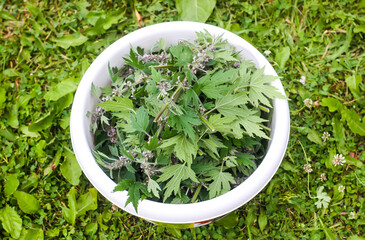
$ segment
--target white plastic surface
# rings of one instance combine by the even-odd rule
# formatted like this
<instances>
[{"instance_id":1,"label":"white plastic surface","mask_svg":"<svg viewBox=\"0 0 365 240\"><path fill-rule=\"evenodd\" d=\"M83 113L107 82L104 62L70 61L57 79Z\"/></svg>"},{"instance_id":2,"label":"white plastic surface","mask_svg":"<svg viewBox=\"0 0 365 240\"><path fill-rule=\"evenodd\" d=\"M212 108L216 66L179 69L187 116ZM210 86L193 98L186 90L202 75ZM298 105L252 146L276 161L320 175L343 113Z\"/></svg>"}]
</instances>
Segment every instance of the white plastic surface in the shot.
<instances>
[{"instance_id":1,"label":"white plastic surface","mask_svg":"<svg viewBox=\"0 0 365 240\"><path fill-rule=\"evenodd\" d=\"M205 24L193 22L168 22L142 28L123 37L114 43L101 53L90 66L81 80L75 95L71 113L71 136L73 148L78 161L84 173L89 180L101 194L114 204L132 214L148 220L169 223L193 223L217 218L238 208L250 200L264 188L271 179L279 167L286 150L289 136L290 121L288 104L286 100L274 99L273 103L274 109L271 128L272 126L271 142L265 158L255 172L244 182L228 193L207 201L189 204L165 204L148 200L140 202L137 214L131 203L125 207L127 192L113 192L116 183L109 178L97 164L91 152L93 137L90 131L90 119L86 116L88 111L92 112L97 101L91 96L91 87L92 83L99 87L105 87L110 81L107 65L120 67L123 63L122 57L128 56L131 45L135 47L139 46L146 49L151 48L159 39L164 38L168 44L175 44L180 40L192 40L196 38L195 32L207 30L214 35L223 34L223 38L228 40L237 50L242 52L243 57L252 60L258 68L265 66L264 74L277 75L275 71L263 55L250 44L238 36L221 28ZM281 83L278 79L272 84L284 94L284 90Z\"/></svg>"}]
</instances>

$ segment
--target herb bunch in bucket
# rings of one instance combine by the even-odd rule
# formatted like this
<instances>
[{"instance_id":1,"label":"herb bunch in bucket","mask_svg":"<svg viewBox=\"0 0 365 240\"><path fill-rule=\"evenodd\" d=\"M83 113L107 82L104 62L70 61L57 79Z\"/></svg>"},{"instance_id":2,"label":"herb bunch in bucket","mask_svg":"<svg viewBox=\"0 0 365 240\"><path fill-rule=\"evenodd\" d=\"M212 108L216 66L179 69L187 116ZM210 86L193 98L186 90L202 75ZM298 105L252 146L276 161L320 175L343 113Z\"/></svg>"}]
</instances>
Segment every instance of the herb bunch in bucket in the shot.
<instances>
[{"instance_id":1,"label":"herb bunch in bucket","mask_svg":"<svg viewBox=\"0 0 365 240\"><path fill-rule=\"evenodd\" d=\"M274 97L283 98L276 88L267 84L277 79L273 76L263 75L264 69L256 69L252 62L240 58L240 54L221 36L212 36L207 31L198 33L195 42L180 41L177 45L169 46L161 39L152 50L147 51L138 47L131 48L129 57L124 58L126 64L119 69L108 68L112 82L108 87L99 89L93 86L93 93L100 101L92 115L92 128L95 138L94 156L98 163L117 184L114 191L128 191L128 199L125 205L132 203L137 212L138 201L146 198L168 203L188 203L207 200L225 193L245 180L256 168L264 157L269 137L270 130L267 126L271 106L270 102Z\"/></svg>"}]
</instances>

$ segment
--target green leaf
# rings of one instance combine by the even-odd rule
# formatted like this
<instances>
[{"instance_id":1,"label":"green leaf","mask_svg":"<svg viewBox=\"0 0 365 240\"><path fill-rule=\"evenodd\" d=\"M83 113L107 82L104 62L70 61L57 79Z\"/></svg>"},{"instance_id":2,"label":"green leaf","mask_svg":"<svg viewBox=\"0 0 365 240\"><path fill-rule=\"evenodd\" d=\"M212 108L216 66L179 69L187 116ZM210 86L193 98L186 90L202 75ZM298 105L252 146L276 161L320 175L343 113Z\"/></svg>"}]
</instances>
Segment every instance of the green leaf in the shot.
<instances>
[{"instance_id":1,"label":"green leaf","mask_svg":"<svg viewBox=\"0 0 365 240\"><path fill-rule=\"evenodd\" d=\"M323 143L321 138L318 134L317 131L316 131L313 129L308 129L308 133L307 138L311 141L320 145L324 144Z\"/></svg>"},{"instance_id":2,"label":"green leaf","mask_svg":"<svg viewBox=\"0 0 365 240\"><path fill-rule=\"evenodd\" d=\"M44 238L44 233L42 229L38 228L33 228L35 229L29 229L27 230L23 229L22 233L21 231L21 235L19 239L20 240L43 240Z\"/></svg>"},{"instance_id":3,"label":"green leaf","mask_svg":"<svg viewBox=\"0 0 365 240\"><path fill-rule=\"evenodd\" d=\"M12 238L18 239L20 236L22 229L22 220L15 210L7 204L4 208L0 209L0 221L2 222L2 226L5 231L10 234Z\"/></svg>"},{"instance_id":4,"label":"green leaf","mask_svg":"<svg viewBox=\"0 0 365 240\"><path fill-rule=\"evenodd\" d=\"M353 235L349 237L348 236L347 240L365 240L365 238L363 237L357 236L359 235ZM365 32L365 29L364 30Z\"/></svg>"},{"instance_id":5,"label":"green leaf","mask_svg":"<svg viewBox=\"0 0 365 240\"><path fill-rule=\"evenodd\" d=\"M18 112L18 105L16 104L12 104L8 110L7 114L6 115L6 119L8 124L13 128L17 128L19 127Z\"/></svg>"},{"instance_id":6,"label":"green leaf","mask_svg":"<svg viewBox=\"0 0 365 240\"><path fill-rule=\"evenodd\" d=\"M2 110L5 106L5 104L4 104L6 100L6 92L5 88L0 87L0 110ZM0 111L0 115L1 117L1 113Z\"/></svg>"},{"instance_id":7,"label":"green leaf","mask_svg":"<svg viewBox=\"0 0 365 240\"><path fill-rule=\"evenodd\" d=\"M148 181L147 190L152 193L155 197L159 198L159 191L161 191L161 189L158 183L154 180L150 178Z\"/></svg>"},{"instance_id":8,"label":"green leaf","mask_svg":"<svg viewBox=\"0 0 365 240\"><path fill-rule=\"evenodd\" d=\"M14 142L16 139L16 137L14 133L8 129L0 129L0 136L1 136L10 141Z\"/></svg>"},{"instance_id":9,"label":"green leaf","mask_svg":"<svg viewBox=\"0 0 365 240\"><path fill-rule=\"evenodd\" d=\"M332 112L338 111L342 111L343 107L343 104L338 100L334 98L324 98L323 100L322 98L321 105L327 107L328 107L329 111Z\"/></svg>"},{"instance_id":10,"label":"green leaf","mask_svg":"<svg viewBox=\"0 0 365 240\"><path fill-rule=\"evenodd\" d=\"M337 145L339 152L344 152L341 150L345 149L345 142L346 140L345 129L343 125L339 119L335 117L332 120L333 123L332 128L333 126L333 131L334 137L337 143Z\"/></svg>"},{"instance_id":11,"label":"green leaf","mask_svg":"<svg viewBox=\"0 0 365 240\"><path fill-rule=\"evenodd\" d=\"M232 175L228 172L224 172L217 169L207 172L207 176L210 176L213 180L213 181L209 186L207 190L209 191L209 199L211 199L227 192L231 189L230 184L230 183L234 184L236 182L235 181Z\"/></svg>"},{"instance_id":12,"label":"green leaf","mask_svg":"<svg viewBox=\"0 0 365 240\"><path fill-rule=\"evenodd\" d=\"M51 41L55 42L57 46L67 49L72 46L79 46L85 43L85 42L89 39L81 34L82 33L77 32L72 34L56 38L51 38Z\"/></svg>"},{"instance_id":13,"label":"green leaf","mask_svg":"<svg viewBox=\"0 0 365 240\"><path fill-rule=\"evenodd\" d=\"M171 53L175 59L176 63L174 64L177 66L184 66L192 62L193 60L193 53L189 46L179 44L175 46L172 46L169 48Z\"/></svg>"},{"instance_id":14,"label":"green leaf","mask_svg":"<svg viewBox=\"0 0 365 240\"><path fill-rule=\"evenodd\" d=\"M35 132L43 130L48 128L53 124L54 120L56 114L53 112L48 112L46 115L39 119L35 122L31 124L28 128L28 131L33 132Z\"/></svg>"},{"instance_id":15,"label":"green leaf","mask_svg":"<svg viewBox=\"0 0 365 240\"><path fill-rule=\"evenodd\" d=\"M355 99L359 98L363 95L360 93L360 89L359 86L362 81L362 76L360 75L353 75L346 77L346 79L345 80L349 88Z\"/></svg>"},{"instance_id":16,"label":"green leaf","mask_svg":"<svg viewBox=\"0 0 365 240\"><path fill-rule=\"evenodd\" d=\"M138 204L140 200L146 197L150 197L152 196L148 191L146 186L141 182L135 182L131 180L127 179L122 179L117 185L114 189L113 191L121 191L128 190L128 197L126 202L125 205L126 207L131 202L136 212L138 212Z\"/></svg>"},{"instance_id":17,"label":"green leaf","mask_svg":"<svg viewBox=\"0 0 365 240\"><path fill-rule=\"evenodd\" d=\"M276 52L275 58L275 62L279 65L280 68L284 68L286 63L289 59L290 55L290 48L287 46L280 49L280 50Z\"/></svg>"},{"instance_id":18,"label":"green leaf","mask_svg":"<svg viewBox=\"0 0 365 240\"><path fill-rule=\"evenodd\" d=\"M245 117L238 117L237 123L239 123L244 128L248 135L252 137L255 135L259 137L269 139L269 137L262 131L262 127L258 124L267 120L263 119L256 115L256 112L253 110L246 109L245 114L244 112Z\"/></svg>"},{"instance_id":19,"label":"green leaf","mask_svg":"<svg viewBox=\"0 0 365 240\"><path fill-rule=\"evenodd\" d=\"M214 8L216 4L216 0L176 0L176 5L179 16L182 20L187 21L206 22L206 21L209 17L213 11Z\"/></svg>"},{"instance_id":20,"label":"green leaf","mask_svg":"<svg viewBox=\"0 0 365 240\"><path fill-rule=\"evenodd\" d=\"M365 136L365 122L361 122L361 118L356 112L354 109L349 109L351 110L343 110L342 113L342 118L345 119L349 127L352 132L361 136Z\"/></svg>"},{"instance_id":21,"label":"green leaf","mask_svg":"<svg viewBox=\"0 0 365 240\"><path fill-rule=\"evenodd\" d=\"M202 92L209 98L217 99L218 98L223 98L223 94L227 92L229 89L229 85L228 87L227 83L232 82L237 78L237 72L239 72L235 69L231 69L227 71L223 70L218 71L213 74L208 74L203 77L199 79L198 83Z\"/></svg>"},{"instance_id":22,"label":"green leaf","mask_svg":"<svg viewBox=\"0 0 365 240\"><path fill-rule=\"evenodd\" d=\"M148 127L150 120L148 113L144 108L143 106L139 108L138 108L136 112L136 115L130 114L130 118L132 127L138 132L142 132L145 133Z\"/></svg>"},{"instance_id":23,"label":"green leaf","mask_svg":"<svg viewBox=\"0 0 365 240\"><path fill-rule=\"evenodd\" d=\"M204 148L210 151L218 157L219 157L219 154L218 149L223 148L228 148L222 143L221 143L220 139L213 135L209 135L209 138L201 140Z\"/></svg>"},{"instance_id":24,"label":"green leaf","mask_svg":"<svg viewBox=\"0 0 365 240\"><path fill-rule=\"evenodd\" d=\"M173 127L179 132L183 131L186 136L190 137L191 140L195 141L196 139L196 134L194 128L194 126L198 126L202 124L202 122L197 115L197 113L193 110L189 108L187 109L186 109L184 114L180 115L171 114L168 120L168 124Z\"/></svg>"},{"instance_id":25,"label":"green leaf","mask_svg":"<svg viewBox=\"0 0 365 240\"><path fill-rule=\"evenodd\" d=\"M193 156L195 157L197 153L198 149L196 143L193 142L183 134L180 134L168 139L167 139L163 141L162 145L159 146L160 149L171 146L174 146L173 150L176 157L180 160L189 164L187 165L190 166L192 162Z\"/></svg>"},{"instance_id":26,"label":"green leaf","mask_svg":"<svg viewBox=\"0 0 365 240\"><path fill-rule=\"evenodd\" d=\"M227 229L232 229L237 226L237 225L239 222L239 217L235 211L233 212L232 212L220 219L215 222L215 224L222 226Z\"/></svg>"},{"instance_id":27,"label":"green leaf","mask_svg":"<svg viewBox=\"0 0 365 240\"><path fill-rule=\"evenodd\" d=\"M68 182L69 182L73 185L78 185L80 180L81 179L79 179L82 173L81 169L77 161L75 155L74 157L73 153L68 150L67 149L64 153L64 155L65 159L60 168L62 174Z\"/></svg>"},{"instance_id":28,"label":"green leaf","mask_svg":"<svg viewBox=\"0 0 365 240\"><path fill-rule=\"evenodd\" d=\"M7 197L13 194L17 189L19 185L19 181L16 176L17 175L11 174L7 176L7 180L5 182L4 189L4 193L6 197Z\"/></svg>"},{"instance_id":29,"label":"green leaf","mask_svg":"<svg viewBox=\"0 0 365 240\"><path fill-rule=\"evenodd\" d=\"M165 186L164 201L174 192L175 195L180 195L180 189L181 181L188 179L190 179L195 182L199 182L193 170L189 167L184 164L176 164L174 165L168 166L161 169L162 173L160 177L158 178L157 182L164 182L168 180L169 180Z\"/></svg>"},{"instance_id":30,"label":"green leaf","mask_svg":"<svg viewBox=\"0 0 365 240\"><path fill-rule=\"evenodd\" d=\"M261 231L265 231L264 230L267 225L267 217L264 210L261 210L260 213L258 220L258 223Z\"/></svg>"},{"instance_id":31,"label":"green leaf","mask_svg":"<svg viewBox=\"0 0 365 240\"><path fill-rule=\"evenodd\" d=\"M17 21L16 17L13 15L5 11L0 11L0 19L13 21Z\"/></svg>"},{"instance_id":32,"label":"green leaf","mask_svg":"<svg viewBox=\"0 0 365 240\"><path fill-rule=\"evenodd\" d=\"M72 187L69 192L68 195L68 206L69 208L61 206L64 219L68 222L73 225L75 224L77 212L76 209L76 192L74 187Z\"/></svg>"},{"instance_id":33,"label":"green leaf","mask_svg":"<svg viewBox=\"0 0 365 240\"><path fill-rule=\"evenodd\" d=\"M211 114L209 117L209 122L212 126L214 130L214 131L222 133L223 135L227 135L232 134L237 138L240 138L242 135L242 131L238 132L234 132L232 128L232 124L235 120L235 118L231 117L222 117L221 114Z\"/></svg>"},{"instance_id":34,"label":"green leaf","mask_svg":"<svg viewBox=\"0 0 365 240\"><path fill-rule=\"evenodd\" d=\"M36 138L40 136L41 135L37 132L35 132L29 131L29 126L21 125L19 128L19 129L24 135L32 138Z\"/></svg>"},{"instance_id":35,"label":"green leaf","mask_svg":"<svg viewBox=\"0 0 365 240\"><path fill-rule=\"evenodd\" d=\"M352 28L348 28L346 32L346 40L341 42L340 48L332 55L327 58L330 60L334 60L340 56L341 56L341 54L347 51L350 46L352 39L353 34L352 32Z\"/></svg>"},{"instance_id":36,"label":"green leaf","mask_svg":"<svg viewBox=\"0 0 365 240\"><path fill-rule=\"evenodd\" d=\"M84 194L79 197L76 204L76 208L77 216L85 215L86 211L92 210L96 210L98 205L97 204L97 190L94 188L89 188L87 193Z\"/></svg>"},{"instance_id":37,"label":"green leaf","mask_svg":"<svg viewBox=\"0 0 365 240\"><path fill-rule=\"evenodd\" d=\"M320 186L317 190L317 196L316 198L318 199L317 202L315 202L316 207L319 208L328 208L329 203L331 199L326 192L323 192L323 186Z\"/></svg>"},{"instance_id":38,"label":"green leaf","mask_svg":"<svg viewBox=\"0 0 365 240\"><path fill-rule=\"evenodd\" d=\"M68 94L74 92L77 88L78 83L80 79L72 77L62 81L53 87L52 86L51 90L46 93L44 97L46 101L55 101Z\"/></svg>"},{"instance_id":39,"label":"green leaf","mask_svg":"<svg viewBox=\"0 0 365 240\"><path fill-rule=\"evenodd\" d=\"M17 201L19 208L25 213L29 214L33 214L40 210L40 205L38 200L32 195L25 192L20 191L16 191L14 194L15 197Z\"/></svg>"},{"instance_id":40,"label":"green leaf","mask_svg":"<svg viewBox=\"0 0 365 240\"><path fill-rule=\"evenodd\" d=\"M129 58L123 58L126 63L127 64L133 67L137 68L141 70L144 70L144 66L145 67L142 61L139 61L138 56L138 54L137 56L131 47L130 51Z\"/></svg>"},{"instance_id":41,"label":"green leaf","mask_svg":"<svg viewBox=\"0 0 365 240\"><path fill-rule=\"evenodd\" d=\"M111 100L97 104L95 105L97 106L105 108L106 111L119 112L127 112L131 111L134 112L134 108L132 100L128 98L124 97L115 97L116 101Z\"/></svg>"},{"instance_id":42,"label":"green leaf","mask_svg":"<svg viewBox=\"0 0 365 240\"><path fill-rule=\"evenodd\" d=\"M216 100L215 108L223 115L229 117L241 116L244 117L245 115L245 111L238 107L237 106L246 104L248 100L247 94L243 93L238 93L236 94L229 94L225 96Z\"/></svg>"},{"instance_id":43,"label":"green leaf","mask_svg":"<svg viewBox=\"0 0 365 240\"><path fill-rule=\"evenodd\" d=\"M86 226L85 231L86 234L91 236L96 234L96 233L98 229L98 223L96 222L92 222L90 223Z\"/></svg>"},{"instance_id":44,"label":"green leaf","mask_svg":"<svg viewBox=\"0 0 365 240\"><path fill-rule=\"evenodd\" d=\"M337 238L333 232L323 224L323 222L319 216L318 218L319 220L323 230L325 234L327 240L337 240Z\"/></svg>"},{"instance_id":45,"label":"green leaf","mask_svg":"<svg viewBox=\"0 0 365 240\"><path fill-rule=\"evenodd\" d=\"M286 171L290 171L296 173L298 172L298 170L295 165L287 161L283 161L281 165Z\"/></svg>"},{"instance_id":46,"label":"green leaf","mask_svg":"<svg viewBox=\"0 0 365 240\"><path fill-rule=\"evenodd\" d=\"M277 77L269 75L262 75L264 71L264 68L262 68L257 70L253 73L251 77L249 87L250 85L249 92L249 98L253 105L257 107L259 106L259 102L266 106L271 107L270 101L268 100L276 97L277 98L285 99L285 96L284 96L280 93L276 87L267 84L277 79Z\"/></svg>"},{"instance_id":47,"label":"green leaf","mask_svg":"<svg viewBox=\"0 0 365 240\"><path fill-rule=\"evenodd\" d=\"M359 32L364 33L365 33L365 24L361 24L363 25L358 25L354 27L354 33L361 33Z\"/></svg>"}]
</instances>

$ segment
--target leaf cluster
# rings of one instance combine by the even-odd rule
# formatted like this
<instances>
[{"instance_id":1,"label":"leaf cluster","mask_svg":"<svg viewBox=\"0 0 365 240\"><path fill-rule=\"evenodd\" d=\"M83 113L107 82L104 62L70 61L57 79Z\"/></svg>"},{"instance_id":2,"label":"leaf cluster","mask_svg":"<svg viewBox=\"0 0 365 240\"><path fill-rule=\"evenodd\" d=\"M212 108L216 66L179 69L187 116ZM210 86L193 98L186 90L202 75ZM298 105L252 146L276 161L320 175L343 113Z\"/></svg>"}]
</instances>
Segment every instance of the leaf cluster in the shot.
<instances>
[{"instance_id":1,"label":"leaf cluster","mask_svg":"<svg viewBox=\"0 0 365 240\"><path fill-rule=\"evenodd\" d=\"M92 128L95 134L96 146L94 153L97 160L118 184L115 190L129 190L127 204L131 202L137 211L138 201L146 197L165 202L184 203L210 199L226 192L243 181L243 176L249 176L260 162L259 151L264 152L269 128L264 125L268 120L266 115L259 108L266 109L271 107L270 100L276 97L284 98L275 88L269 85L276 77L263 75L264 69L256 69L250 61L240 59L240 55L233 48L222 36L215 37L206 31L198 33L195 42L184 42L165 48L161 40L149 53L139 47L131 49L129 57L125 58L125 65L119 69L108 67L112 85L99 90L93 85L93 93L100 101L92 115Z\"/></svg>"}]
</instances>

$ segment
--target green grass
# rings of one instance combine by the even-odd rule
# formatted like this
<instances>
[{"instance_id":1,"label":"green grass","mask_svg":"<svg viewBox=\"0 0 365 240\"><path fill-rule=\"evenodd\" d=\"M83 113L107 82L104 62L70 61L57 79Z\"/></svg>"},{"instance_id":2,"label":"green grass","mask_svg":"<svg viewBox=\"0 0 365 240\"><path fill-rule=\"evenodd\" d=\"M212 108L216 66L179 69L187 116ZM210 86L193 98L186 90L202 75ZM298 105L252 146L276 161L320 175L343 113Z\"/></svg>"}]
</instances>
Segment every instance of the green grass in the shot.
<instances>
[{"instance_id":1,"label":"green grass","mask_svg":"<svg viewBox=\"0 0 365 240\"><path fill-rule=\"evenodd\" d=\"M99 194L95 195L93 187L81 172L70 170L75 161L71 149L69 127L70 107L77 84L91 62L108 46L121 37L139 28L135 13L135 8L143 18L142 26L181 19L173 0L114 3L117 1L90 1L90 3L77 1L0 1L0 162L0 238L61 239L295 239L364 239L356 236L365 236L365 153L365 101L364 97L365 53L365 1L270 0L266 1L218 1L206 22L237 33L261 51L272 51L267 57L280 76L287 94L291 111L291 134L287 153L280 168L266 188L248 203L236 211L231 226L217 223L195 229L176 231L152 224L113 208L112 204ZM69 216L74 202L87 206L87 212L79 212L75 217ZM335 154L342 154L346 161L343 165L334 166L332 161ZM310 107L304 106L304 99L311 99L314 104ZM325 141L320 137L327 131L331 136ZM308 163L312 170L309 174L303 169ZM327 177L323 182L319 179L322 173ZM71 194L74 185L76 198ZM300 83L303 75L306 83Z\"/></svg>"}]
</instances>

